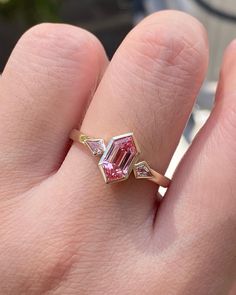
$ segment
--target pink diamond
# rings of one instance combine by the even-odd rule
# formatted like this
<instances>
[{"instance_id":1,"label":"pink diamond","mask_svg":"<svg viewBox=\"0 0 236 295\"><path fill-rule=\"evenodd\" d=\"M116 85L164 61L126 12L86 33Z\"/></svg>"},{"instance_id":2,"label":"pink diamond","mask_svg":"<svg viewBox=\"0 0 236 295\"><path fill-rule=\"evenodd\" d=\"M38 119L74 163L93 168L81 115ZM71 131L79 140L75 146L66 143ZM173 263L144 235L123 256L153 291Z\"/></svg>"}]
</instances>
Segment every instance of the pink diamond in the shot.
<instances>
[{"instance_id":1,"label":"pink diamond","mask_svg":"<svg viewBox=\"0 0 236 295\"><path fill-rule=\"evenodd\" d=\"M139 150L135 141L132 133L123 135L112 138L108 145L106 150L103 155L99 163L99 166L102 172L107 183L124 180L128 178L139 153Z\"/></svg>"}]
</instances>

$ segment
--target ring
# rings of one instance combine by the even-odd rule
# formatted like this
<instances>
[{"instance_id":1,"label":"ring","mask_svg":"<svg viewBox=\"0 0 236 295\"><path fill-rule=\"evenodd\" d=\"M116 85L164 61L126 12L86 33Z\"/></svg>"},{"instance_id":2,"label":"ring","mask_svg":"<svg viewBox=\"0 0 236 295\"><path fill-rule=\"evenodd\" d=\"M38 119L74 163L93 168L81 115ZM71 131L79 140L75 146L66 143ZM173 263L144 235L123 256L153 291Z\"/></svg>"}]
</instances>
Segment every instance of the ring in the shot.
<instances>
[{"instance_id":1,"label":"ring","mask_svg":"<svg viewBox=\"0 0 236 295\"><path fill-rule=\"evenodd\" d=\"M104 139L98 138L94 138L86 135L75 129L70 133L70 138L75 142L81 143L86 146L94 156L101 157L98 165L102 173L104 179L106 183L111 183L123 181L127 179L133 170L136 179L146 179L151 181L165 188L169 187L171 180L151 168L146 161L139 161L139 157L141 153L140 149L136 140L132 132L117 136L111 138L111 139L106 146Z\"/></svg>"}]
</instances>

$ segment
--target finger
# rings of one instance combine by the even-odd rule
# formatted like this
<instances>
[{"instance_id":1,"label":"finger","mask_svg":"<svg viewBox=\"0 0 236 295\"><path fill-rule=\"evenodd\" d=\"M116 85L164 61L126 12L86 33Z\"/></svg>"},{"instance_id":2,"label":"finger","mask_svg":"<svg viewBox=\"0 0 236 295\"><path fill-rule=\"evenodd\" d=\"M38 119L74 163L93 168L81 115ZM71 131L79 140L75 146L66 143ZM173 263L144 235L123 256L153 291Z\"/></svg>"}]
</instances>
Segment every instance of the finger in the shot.
<instances>
[{"instance_id":1,"label":"finger","mask_svg":"<svg viewBox=\"0 0 236 295\"><path fill-rule=\"evenodd\" d=\"M87 112L81 128L83 132L98 138L102 137L107 141L113 136L133 131L142 150L142 158L148 161L153 168L164 173L178 142L204 76L207 64L207 45L205 33L202 26L192 17L179 12L168 11L152 15L134 29L127 37L115 55L103 78ZM92 161L89 154L81 147L74 145L70 151L62 168L64 176L65 171L72 175L70 179L72 186L84 186L91 194L91 198L102 200L111 199L111 195L124 195L129 209L132 205L136 213L134 216L148 216L153 204L153 197L156 186L144 181L131 180L115 185L105 185L94 161ZM76 183L75 179L81 179L80 183Z\"/></svg>"},{"instance_id":2,"label":"finger","mask_svg":"<svg viewBox=\"0 0 236 295\"><path fill-rule=\"evenodd\" d=\"M68 148L68 135L71 129L81 123L82 118L90 99L94 92L106 66L107 62L103 49L98 40L89 33L81 29L68 25L42 24L31 29L20 39L9 60L3 73L0 83L1 90L0 127L1 138L0 145L0 188L6 190L6 185L11 189L19 184L22 187L30 185L46 177L59 167Z\"/></svg>"},{"instance_id":3,"label":"finger","mask_svg":"<svg viewBox=\"0 0 236 295\"><path fill-rule=\"evenodd\" d=\"M162 248L179 240L178 244L182 244L181 249L189 259L187 265L183 260L182 265L188 267L191 263L191 273L201 279L201 285L208 289L212 288L212 294L229 294L235 280L236 268L235 250L236 238L235 232L236 224L236 184L235 180L236 154L236 139L235 135L236 127L236 42L234 41L226 51L223 62L215 106L209 119L192 145L176 173L175 178L164 202L159 211L157 221L158 225L157 236L162 236L162 241L157 237L157 244ZM223 274L227 274L227 280L222 280ZM204 294L203 289L199 289L199 294ZM182 271L187 272L184 266ZM209 273L206 279L205 272ZM197 265L192 262L197 260Z\"/></svg>"}]
</instances>

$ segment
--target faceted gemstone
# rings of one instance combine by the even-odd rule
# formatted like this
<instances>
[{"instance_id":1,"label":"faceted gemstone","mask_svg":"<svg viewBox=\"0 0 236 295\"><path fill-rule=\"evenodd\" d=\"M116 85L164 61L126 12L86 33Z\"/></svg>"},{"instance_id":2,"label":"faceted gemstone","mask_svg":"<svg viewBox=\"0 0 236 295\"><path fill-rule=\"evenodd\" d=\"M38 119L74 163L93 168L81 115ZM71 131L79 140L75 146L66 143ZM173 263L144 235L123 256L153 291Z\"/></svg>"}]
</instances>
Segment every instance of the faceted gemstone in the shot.
<instances>
[{"instance_id":1,"label":"faceted gemstone","mask_svg":"<svg viewBox=\"0 0 236 295\"><path fill-rule=\"evenodd\" d=\"M87 139L85 142L85 143L89 148L92 153L96 156L100 156L104 153L105 149L105 144L103 139Z\"/></svg>"},{"instance_id":2,"label":"faceted gemstone","mask_svg":"<svg viewBox=\"0 0 236 295\"><path fill-rule=\"evenodd\" d=\"M112 138L108 145L106 150L99 163L100 168L102 171L105 179L107 183L127 179L131 171L139 153L138 147L135 143L132 133Z\"/></svg>"},{"instance_id":3,"label":"faceted gemstone","mask_svg":"<svg viewBox=\"0 0 236 295\"><path fill-rule=\"evenodd\" d=\"M138 178L149 178L153 176L150 168L146 162L144 161L140 162L136 164L135 163L134 169L135 177Z\"/></svg>"}]
</instances>

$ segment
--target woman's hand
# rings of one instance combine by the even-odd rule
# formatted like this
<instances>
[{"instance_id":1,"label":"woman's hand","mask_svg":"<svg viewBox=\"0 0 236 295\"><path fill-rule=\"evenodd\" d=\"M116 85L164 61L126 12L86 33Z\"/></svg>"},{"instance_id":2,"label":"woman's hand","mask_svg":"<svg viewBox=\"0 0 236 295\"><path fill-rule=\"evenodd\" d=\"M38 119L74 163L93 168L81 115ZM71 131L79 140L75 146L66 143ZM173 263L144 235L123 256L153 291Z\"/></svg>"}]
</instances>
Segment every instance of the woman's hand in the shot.
<instances>
[{"instance_id":1,"label":"woman's hand","mask_svg":"<svg viewBox=\"0 0 236 295\"><path fill-rule=\"evenodd\" d=\"M157 170L164 173L176 148L206 72L208 60L208 48L205 30L195 19L183 13L167 11L149 16L128 35L109 64L101 44L94 36L84 30L66 25L45 24L34 27L21 38L13 52L0 79L0 248L0 295L35 294L83 294L188 295L233 295L236 291L236 44L232 43L226 51L214 109L208 121L192 145L178 168L164 201L158 206L155 196L156 186L147 181L135 180L132 176L127 181L113 185L104 184L96 162L85 148L76 144L70 145L69 135L74 126L93 136L109 139L113 136L133 131L140 144L143 157Z\"/></svg>"}]
</instances>

